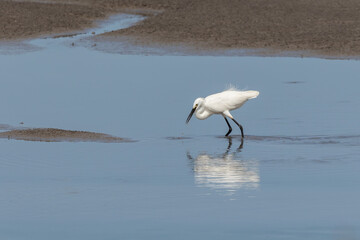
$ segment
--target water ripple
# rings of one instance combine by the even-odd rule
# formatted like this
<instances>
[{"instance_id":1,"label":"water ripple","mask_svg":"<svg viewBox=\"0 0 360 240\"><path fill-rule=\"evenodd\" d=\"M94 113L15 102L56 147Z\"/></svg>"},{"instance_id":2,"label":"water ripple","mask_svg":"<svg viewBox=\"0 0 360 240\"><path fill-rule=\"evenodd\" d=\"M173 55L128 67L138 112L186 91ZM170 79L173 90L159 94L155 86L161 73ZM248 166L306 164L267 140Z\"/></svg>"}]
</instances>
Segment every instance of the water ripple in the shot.
<instances>
[{"instance_id":1,"label":"water ripple","mask_svg":"<svg viewBox=\"0 0 360 240\"><path fill-rule=\"evenodd\" d=\"M330 144L339 144L349 146L359 146L360 144L360 135L343 135L333 136L325 135L303 136L262 136L248 135L247 137L246 135L246 140L253 141L260 141L277 142L287 144L325 144L323 145Z\"/></svg>"}]
</instances>

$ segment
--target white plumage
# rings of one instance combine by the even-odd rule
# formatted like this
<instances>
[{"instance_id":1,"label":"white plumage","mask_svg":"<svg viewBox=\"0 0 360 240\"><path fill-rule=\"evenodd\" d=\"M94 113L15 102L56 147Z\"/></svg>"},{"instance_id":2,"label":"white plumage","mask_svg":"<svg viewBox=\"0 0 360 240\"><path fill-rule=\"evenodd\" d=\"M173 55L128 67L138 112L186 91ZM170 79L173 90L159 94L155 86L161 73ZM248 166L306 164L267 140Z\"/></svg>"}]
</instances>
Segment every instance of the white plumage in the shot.
<instances>
[{"instance_id":1,"label":"white plumage","mask_svg":"<svg viewBox=\"0 0 360 240\"><path fill-rule=\"evenodd\" d=\"M203 120L209 117L214 114L221 114L224 118L229 128L229 130L225 136L228 136L232 130L232 129L226 117L228 117L234 121L239 127L241 131L242 137L244 137L243 130L242 126L236 121L230 113L230 111L241 107L248 99L256 98L260 92L251 90L247 91L240 91L232 88L228 90L218 93L210 95L205 98L197 98L194 102L192 110L187 118L186 123L189 122L194 112L198 119Z\"/></svg>"}]
</instances>

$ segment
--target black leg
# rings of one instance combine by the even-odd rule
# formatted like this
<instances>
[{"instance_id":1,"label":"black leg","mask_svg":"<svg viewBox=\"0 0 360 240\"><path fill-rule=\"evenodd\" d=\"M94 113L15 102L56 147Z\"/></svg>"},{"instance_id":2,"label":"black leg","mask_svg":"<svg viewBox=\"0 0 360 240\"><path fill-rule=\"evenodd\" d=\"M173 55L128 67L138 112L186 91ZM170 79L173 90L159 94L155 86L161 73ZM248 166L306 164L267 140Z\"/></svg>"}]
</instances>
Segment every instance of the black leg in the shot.
<instances>
[{"instance_id":1,"label":"black leg","mask_svg":"<svg viewBox=\"0 0 360 240\"><path fill-rule=\"evenodd\" d=\"M243 128L241 124L239 124L233 117L232 119L239 127L241 131L242 138L244 138Z\"/></svg>"},{"instance_id":2,"label":"black leg","mask_svg":"<svg viewBox=\"0 0 360 240\"><path fill-rule=\"evenodd\" d=\"M243 149L243 145L244 143L243 138L241 138L241 142L237 150L239 152L241 152L242 147Z\"/></svg>"},{"instance_id":3,"label":"black leg","mask_svg":"<svg viewBox=\"0 0 360 240\"><path fill-rule=\"evenodd\" d=\"M224 118L225 120L229 128L229 129L226 135L224 136L228 136L232 131L232 129L227 119L226 118L225 116Z\"/></svg>"}]
</instances>

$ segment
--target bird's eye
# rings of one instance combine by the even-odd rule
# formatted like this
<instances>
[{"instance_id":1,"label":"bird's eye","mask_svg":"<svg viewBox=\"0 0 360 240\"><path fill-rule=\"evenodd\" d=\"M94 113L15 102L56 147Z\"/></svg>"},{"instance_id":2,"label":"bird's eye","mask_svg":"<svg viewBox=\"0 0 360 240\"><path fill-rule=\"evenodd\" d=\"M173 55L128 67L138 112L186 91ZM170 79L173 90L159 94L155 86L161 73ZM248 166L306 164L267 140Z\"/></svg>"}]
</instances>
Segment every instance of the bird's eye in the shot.
<instances>
[{"instance_id":1,"label":"bird's eye","mask_svg":"<svg viewBox=\"0 0 360 240\"><path fill-rule=\"evenodd\" d=\"M195 107L198 107L198 104L196 104Z\"/></svg>"}]
</instances>

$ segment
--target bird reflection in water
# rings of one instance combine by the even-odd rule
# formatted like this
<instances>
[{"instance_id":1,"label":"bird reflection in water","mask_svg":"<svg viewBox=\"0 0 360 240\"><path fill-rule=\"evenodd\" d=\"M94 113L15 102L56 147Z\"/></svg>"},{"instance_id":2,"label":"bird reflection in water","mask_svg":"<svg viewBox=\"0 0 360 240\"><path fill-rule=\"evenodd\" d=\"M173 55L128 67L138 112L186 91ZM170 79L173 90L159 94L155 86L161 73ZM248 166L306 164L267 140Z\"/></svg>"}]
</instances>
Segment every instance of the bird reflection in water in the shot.
<instances>
[{"instance_id":1,"label":"bird reflection in water","mask_svg":"<svg viewBox=\"0 0 360 240\"><path fill-rule=\"evenodd\" d=\"M243 146L243 139L236 151L231 152L232 138L228 136L228 146L225 152L226 153L210 155L206 153L201 153L195 158L192 157L188 151L187 156L191 163L195 177L195 183L200 186L216 189L224 190L230 193L240 189L255 189L259 187L260 179L257 160L245 160L237 156Z\"/></svg>"}]
</instances>

